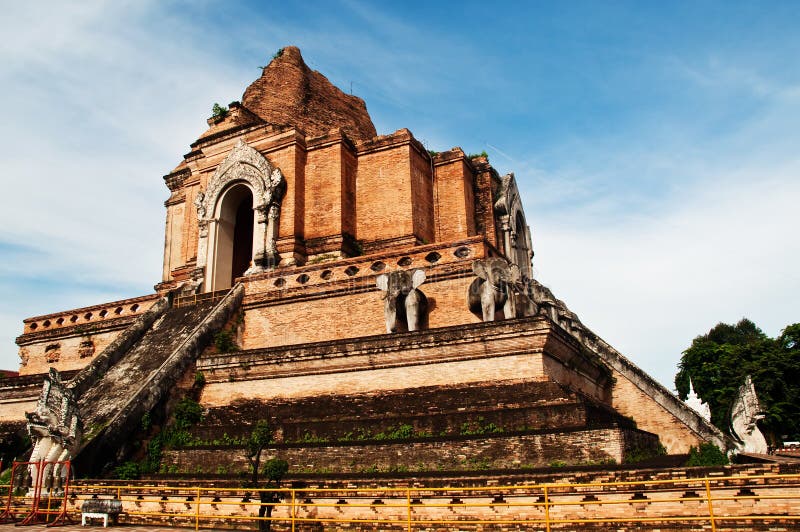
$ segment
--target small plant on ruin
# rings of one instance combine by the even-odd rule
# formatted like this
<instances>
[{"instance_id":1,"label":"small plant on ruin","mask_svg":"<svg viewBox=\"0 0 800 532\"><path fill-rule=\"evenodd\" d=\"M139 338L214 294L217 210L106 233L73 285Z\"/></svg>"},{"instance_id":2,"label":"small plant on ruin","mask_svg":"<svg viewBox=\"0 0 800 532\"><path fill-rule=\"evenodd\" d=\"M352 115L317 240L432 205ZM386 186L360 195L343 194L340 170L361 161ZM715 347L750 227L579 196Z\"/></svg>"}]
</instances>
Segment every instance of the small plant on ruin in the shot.
<instances>
[{"instance_id":1,"label":"small plant on ruin","mask_svg":"<svg viewBox=\"0 0 800 532\"><path fill-rule=\"evenodd\" d=\"M204 386L206 381L204 373L202 371L198 371L195 373L194 380L194 385L198 387L202 387Z\"/></svg>"},{"instance_id":2,"label":"small plant on ruin","mask_svg":"<svg viewBox=\"0 0 800 532\"><path fill-rule=\"evenodd\" d=\"M274 55L273 53L272 60L280 58L283 54L284 53L284 49L283 47L279 49L278 49Z\"/></svg>"},{"instance_id":3,"label":"small plant on ruin","mask_svg":"<svg viewBox=\"0 0 800 532\"><path fill-rule=\"evenodd\" d=\"M567 465L565 461L559 460L554 460L549 463L550 468L551 467L556 468L561 468L566 466Z\"/></svg>"},{"instance_id":4,"label":"small plant on ruin","mask_svg":"<svg viewBox=\"0 0 800 532\"><path fill-rule=\"evenodd\" d=\"M488 159L489 156L485 150L484 150L479 153L473 153L466 156L470 159L481 157Z\"/></svg>"},{"instance_id":5,"label":"small plant on ruin","mask_svg":"<svg viewBox=\"0 0 800 532\"><path fill-rule=\"evenodd\" d=\"M139 464L135 462L129 461L117 467L114 471L114 475L117 479L124 480L134 480L139 478L141 472Z\"/></svg>"},{"instance_id":6,"label":"small plant on ruin","mask_svg":"<svg viewBox=\"0 0 800 532\"><path fill-rule=\"evenodd\" d=\"M466 422L461 425L460 432L461 435L480 435L502 433L503 429L491 422L487 423L483 417L479 416L476 421L472 421Z\"/></svg>"},{"instance_id":7,"label":"small plant on ruin","mask_svg":"<svg viewBox=\"0 0 800 532\"><path fill-rule=\"evenodd\" d=\"M221 330L214 335L214 345L218 352L223 353L238 351L239 349L238 345L236 344L233 332L228 330Z\"/></svg>"},{"instance_id":8,"label":"small plant on ruin","mask_svg":"<svg viewBox=\"0 0 800 532\"><path fill-rule=\"evenodd\" d=\"M216 119L221 119L227 116L228 112L228 107L220 106L218 103L214 103L212 110L212 117Z\"/></svg>"},{"instance_id":9,"label":"small plant on ruin","mask_svg":"<svg viewBox=\"0 0 800 532\"><path fill-rule=\"evenodd\" d=\"M145 432L149 431L152 425L152 418L150 412L146 412L142 417L141 422L141 428L143 432Z\"/></svg>"},{"instance_id":10,"label":"small plant on ruin","mask_svg":"<svg viewBox=\"0 0 800 532\"><path fill-rule=\"evenodd\" d=\"M666 449L660 442L656 448L648 447L636 447L625 452L623 459L623 463L635 463L650 459L659 456L667 454Z\"/></svg>"},{"instance_id":11,"label":"small plant on ruin","mask_svg":"<svg viewBox=\"0 0 800 532\"><path fill-rule=\"evenodd\" d=\"M182 398L175 407L175 426L179 429L185 429L201 421L203 417L203 408L199 403L189 398Z\"/></svg>"},{"instance_id":12,"label":"small plant on ruin","mask_svg":"<svg viewBox=\"0 0 800 532\"><path fill-rule=\"evenodd\" d=\"M717 466L728 465L729 461L725 453L712 443L702 443L698 448L691 446L689 450L689 457L686 464L688 466Z\"/></svg>"},{"instance_id":13,"label":"small plant on ruin","mask_svg":"<svg viewBox=\"0 0 800 532\"><path fill-rule=\"evenodd\" d=\"M374 435L372 439L379 440L390 440L407 439L411 438L415 435L413 426L408 424L400 424L395 427L391 426L384 430Z\"/></svg>"},{"instance_id":14,"label":"small plant on ruin","mask_svg":"<svg viewBox=\"0 0 800 532\"><path fill-rule=\"evenodd\" d=\"M325 443L329 441L327 438L313 435L306 431L301 438L297 440L299 444L300 443Z\"/></svg>"}]
</instances>

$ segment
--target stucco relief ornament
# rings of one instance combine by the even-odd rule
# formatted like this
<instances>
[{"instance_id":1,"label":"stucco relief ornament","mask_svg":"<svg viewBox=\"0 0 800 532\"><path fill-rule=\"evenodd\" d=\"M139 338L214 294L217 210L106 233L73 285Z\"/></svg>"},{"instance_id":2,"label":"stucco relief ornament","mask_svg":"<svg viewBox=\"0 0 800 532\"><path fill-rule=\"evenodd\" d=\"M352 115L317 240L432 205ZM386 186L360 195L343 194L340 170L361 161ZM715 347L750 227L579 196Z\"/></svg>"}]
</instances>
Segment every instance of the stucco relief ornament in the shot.
<instances>
[{"instance_id":1,"label":"stucco relief ornament","mask_svg":"<svg viewBox=\"0 0 800 532\"><path fill-rule=\"evenodd\" d=\"M263 267L274 267L279 263L280 259L277 248L277 240L279 225L281 203L286 190L286 182L280 169L274 168L269 176L269 184L265 192L265 203L267 207L267 235Z\"/></svg>"},{"instance_id":2,"label":"stucco relief ornament","mask_svg":"<svg viewBox=\"0 0 800 532\"><path fill-rule=\"evenodd\" d=\"M206 216L206 207L204 204L205 195L201 189L196 196L194 202L193 202L196 208L197 212L197 217L198 221L200 220L204 220Z\"/></svg>"}]
</instances>

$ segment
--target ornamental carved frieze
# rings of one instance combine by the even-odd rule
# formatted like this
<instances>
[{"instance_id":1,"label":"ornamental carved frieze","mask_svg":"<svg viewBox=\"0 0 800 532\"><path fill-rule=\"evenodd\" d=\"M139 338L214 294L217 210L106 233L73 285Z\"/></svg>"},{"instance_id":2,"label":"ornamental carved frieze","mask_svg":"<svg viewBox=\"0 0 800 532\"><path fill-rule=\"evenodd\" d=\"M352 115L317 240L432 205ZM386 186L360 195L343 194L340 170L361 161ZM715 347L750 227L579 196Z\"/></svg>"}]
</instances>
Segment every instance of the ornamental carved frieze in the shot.
<instances>
[{"instance_id":1,"label":"ornamental carved frieze","mask_svg":"<svg viewBox=\"0 0 800 532\"><path fill-rule=\"evenodd\" d=\"M221 193L233 182L242 181L249 183L252 188L254 196L254 209L262 209L266 211L271 204L280 204L286 184L280 169L273 167L263 155L240 139L223 163L219 166L209 182L202 201L202 208L204 213L213 213L214 207Z\"/></svg>"}]
</instances>

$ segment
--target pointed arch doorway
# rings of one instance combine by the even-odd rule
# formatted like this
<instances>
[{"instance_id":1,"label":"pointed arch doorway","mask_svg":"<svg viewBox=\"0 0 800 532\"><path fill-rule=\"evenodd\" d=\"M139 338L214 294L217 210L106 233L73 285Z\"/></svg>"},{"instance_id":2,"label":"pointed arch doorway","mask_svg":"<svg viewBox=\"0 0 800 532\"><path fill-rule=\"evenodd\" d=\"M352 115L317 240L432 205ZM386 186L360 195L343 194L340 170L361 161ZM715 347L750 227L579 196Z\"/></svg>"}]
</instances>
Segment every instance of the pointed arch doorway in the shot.
<instances>
[{"instance_id":1,"label":"pointed arch doorway","mask_svg":"<svg viewBox=\"0 0 800 532\"><path fill-rule=\"evenodd\" d=\"M237 277L241 277L250 266L253 259L254 237L253 192L248 185L240 182L232 185L221 194L215 208L215 221L212 238L213 250L211 265L211 291L215 291L230 288Z\"/></svg>"},{"instance_id":2,"label":"pointed arch doorway","mask_svg":"<svg viewBox=\"0 0 800 532\"><path fill-rule=\"evenodd\" d=\"M206 292L229 288L235 278L258 273L277 266L281 259L277 246L278 231L280 220L281 202L286 191L287 184L280 169L272 166L264 156L240 139L209 180L205 191L199 190L193 202L197 210L198 233L196 266L192 273L191 289Z\"/></svg>"}]
</instances>

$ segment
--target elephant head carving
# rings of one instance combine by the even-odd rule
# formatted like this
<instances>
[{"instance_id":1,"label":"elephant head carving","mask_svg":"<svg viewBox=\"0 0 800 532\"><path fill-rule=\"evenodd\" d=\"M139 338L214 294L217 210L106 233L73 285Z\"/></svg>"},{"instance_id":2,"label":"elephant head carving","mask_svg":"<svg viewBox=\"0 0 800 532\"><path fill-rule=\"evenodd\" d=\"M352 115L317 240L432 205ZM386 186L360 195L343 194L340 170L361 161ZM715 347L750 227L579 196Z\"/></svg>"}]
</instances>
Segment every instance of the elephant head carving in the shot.
<instances>
[{"instance_id":1,"label":"elephant head carving","mask_svg":"<svg viewBox=\"0 0 800 532\"><path fill-rule=\"evenodd\" d=\"M384 292L382 297L385 301L384 311L387 333L398 332L398 320L404 320L408 331L420 330L427 308L427 297L417 288L425 281L426 277L424 270L405 271L401 270L379 275L376 280L377 287Z\"/></svg>"},{"instance_id":2,"label":"elephant head carving","mask_svg":"<svg viewBox=\"0 0 800 532\"><path fill-rule=\"evenodd\" d=\"M489 258L476 260L472 264L473 272L477 277L469 287L469 304L470 310L476 313L480 312L484 321L494 321L496 310L503 309L505 318L516 318L515 291L514 287L520 280L520 272L518 267L503 258Z\"/></svg>"}]
</instances>

